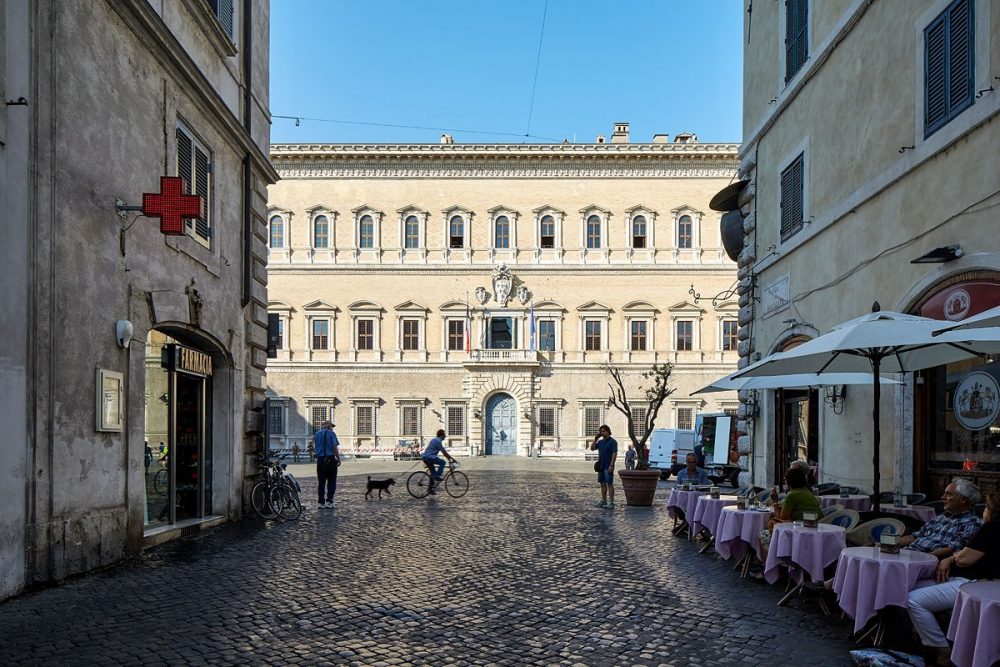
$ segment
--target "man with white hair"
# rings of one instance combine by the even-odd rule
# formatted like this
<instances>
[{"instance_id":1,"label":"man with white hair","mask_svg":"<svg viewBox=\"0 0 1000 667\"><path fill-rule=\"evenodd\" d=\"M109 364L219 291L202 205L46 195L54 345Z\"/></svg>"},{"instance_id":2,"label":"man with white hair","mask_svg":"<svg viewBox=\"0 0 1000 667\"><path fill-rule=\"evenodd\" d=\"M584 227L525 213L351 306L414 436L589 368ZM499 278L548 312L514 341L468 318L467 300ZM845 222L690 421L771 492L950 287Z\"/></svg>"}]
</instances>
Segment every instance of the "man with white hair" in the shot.
<instances>
[{"instance_id":1,"label":"man with white hair","mask_svg":"<svg viewBox=\"0 0 1000 667\"><path fill-rule=\"evenodd\" d=\"M947 558L965 547L982 525L982 520L974 514L973 509L982 497L978 488L965 478L957 478L947 486L943 497L945 513L933 519L911 535L904 536L898 542L905 548L933 554L940 559Z\"/></svg>"}]
</instances>

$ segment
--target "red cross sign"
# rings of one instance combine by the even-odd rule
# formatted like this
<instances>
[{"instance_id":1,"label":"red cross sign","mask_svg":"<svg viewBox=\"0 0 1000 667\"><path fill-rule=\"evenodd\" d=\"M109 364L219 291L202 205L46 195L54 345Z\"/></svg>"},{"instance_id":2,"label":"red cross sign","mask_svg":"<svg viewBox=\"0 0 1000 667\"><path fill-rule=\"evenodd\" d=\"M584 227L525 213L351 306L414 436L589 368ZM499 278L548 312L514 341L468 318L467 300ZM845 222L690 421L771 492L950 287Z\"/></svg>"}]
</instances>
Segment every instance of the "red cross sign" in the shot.
<instances>
[{"instance_id":1,"label":"red cross sign","mask_svg":"<svg viewBox=\"0 0 1000 667\"><path fill-rule=\"evenodd\" d=\"M142 211L145 216L160 218L160 228L162 233L166 235L185 235L185 219L204 217L204 201L201 196L185 194L187 187L182 177L163 176L161 180L161 193L143 193Z\"/></svg>"}]
</instances>

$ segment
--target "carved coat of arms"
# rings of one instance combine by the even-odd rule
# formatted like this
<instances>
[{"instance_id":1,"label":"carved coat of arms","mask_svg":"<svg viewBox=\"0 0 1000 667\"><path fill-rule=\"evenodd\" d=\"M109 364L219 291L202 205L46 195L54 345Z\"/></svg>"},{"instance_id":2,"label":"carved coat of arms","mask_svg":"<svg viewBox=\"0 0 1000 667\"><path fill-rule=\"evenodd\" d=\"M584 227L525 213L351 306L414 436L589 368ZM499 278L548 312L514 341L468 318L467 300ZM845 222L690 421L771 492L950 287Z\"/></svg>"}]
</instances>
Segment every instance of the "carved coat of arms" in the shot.
<instances>
[{"instance_id":1,"label":"carved coat of arms","mask_svg":"<svg viewBox=\"0 0 1000 667\"><path fill-rule=\"evenodd\" d=\"M503 262L500 265L494 268L493 277L492 281L494 290L495 298L501 307L506 307L510 299L513 282L512 274L509 268Z\"/></svg>"}]
</instances>

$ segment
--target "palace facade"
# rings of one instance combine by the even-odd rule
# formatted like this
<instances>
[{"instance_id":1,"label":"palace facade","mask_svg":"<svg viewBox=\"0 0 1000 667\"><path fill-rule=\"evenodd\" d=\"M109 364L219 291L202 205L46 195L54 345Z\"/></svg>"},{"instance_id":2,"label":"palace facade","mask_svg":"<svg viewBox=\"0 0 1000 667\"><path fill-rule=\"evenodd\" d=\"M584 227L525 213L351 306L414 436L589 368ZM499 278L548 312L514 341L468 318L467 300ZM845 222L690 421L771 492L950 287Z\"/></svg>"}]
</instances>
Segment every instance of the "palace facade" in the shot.
<instances>
[{"instance_id":1,"label":"palace facade","mask_svg":"<svg viewBox=\"0 0 1000 667\"><path fill-rule=\"evenodd\" d=\"M455 143L446 135L441 144L271 145L271 159L282 180L269 188L269 312L275 325L274 356L268 364L270 446L306 451L315 428L329 418L349 451L380 454L423 443L439 428L446 429L450 446L462 454L579 456L601 423L609 423L625 446L625 418L609 408L608 363L623 368L632 398L641 399L642 373L663 362L672 364L675 391L656 420L656 426L691 427L698 411L736 410L737 396L714 394L708 403L690 392L735 369L737 354L736 266L721 249L718 214L708 209L708 198L735 177L737 145L700 143L694 135L659 136L651 143L629 143L627 123L619 123L609 142L553 145Z\"/></svg>"}]
</instances>

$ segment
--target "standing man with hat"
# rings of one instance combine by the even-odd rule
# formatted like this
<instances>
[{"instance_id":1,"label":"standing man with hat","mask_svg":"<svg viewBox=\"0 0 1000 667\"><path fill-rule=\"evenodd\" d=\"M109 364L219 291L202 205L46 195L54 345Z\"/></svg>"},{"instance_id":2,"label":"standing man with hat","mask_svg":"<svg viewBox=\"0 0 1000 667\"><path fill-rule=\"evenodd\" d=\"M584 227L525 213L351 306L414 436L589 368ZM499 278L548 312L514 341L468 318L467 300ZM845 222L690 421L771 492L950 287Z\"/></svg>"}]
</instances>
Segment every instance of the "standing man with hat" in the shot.
<instances>
[{"instance_id":1,"label":"standing man with hat","mask_svg":"<svg viewBox=\"0 0 1000 667\"><path fill-rule=\"evenodd\" d=\"M318 490L318 508L334 508L334 496L336 489L338 468L340 464L339 447L339 440L333 429L335 425L328 421L323 424L322 429L316 432L314 436L315 453L317 464Z\"/></svg>"}]
</instances>

